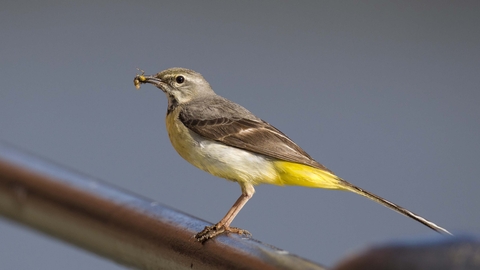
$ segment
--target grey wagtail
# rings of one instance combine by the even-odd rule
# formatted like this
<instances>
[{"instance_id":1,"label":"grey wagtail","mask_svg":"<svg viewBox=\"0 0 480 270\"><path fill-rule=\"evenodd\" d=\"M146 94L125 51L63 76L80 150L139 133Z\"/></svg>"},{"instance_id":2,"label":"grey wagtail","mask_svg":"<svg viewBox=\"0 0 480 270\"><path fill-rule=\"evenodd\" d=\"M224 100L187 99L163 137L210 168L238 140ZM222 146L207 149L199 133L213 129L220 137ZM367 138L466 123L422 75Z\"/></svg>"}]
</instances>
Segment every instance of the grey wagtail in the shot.
<instances>
[{"instance_id":1,"label":"grey wagtail","mask_svg":"<svg viewBox=\"0 0 480 270\"><path fill-rule=\"evenodd\" d=\"M413 219L440 233L450 234L447 230L408 210L354 185L337 176L330 170L316 161L281 131L259 118L243 107L216 94L200 73L184 68L171 68L152 75L137 75L133 81L138 90L141 84L148 83L152 84L164 92L168 99L168 105L166 119L166 127L171 143L180 156L195 166L213 175L236 182L240 185L242 193L223 219L213 226L209 226L194 236L198 241L203 242L225 232L249 234L247 231L229 226L235 217L255 192L254 186L261 184L290 185L350 191L366 197Z\"/></svg>"}]
</instances>

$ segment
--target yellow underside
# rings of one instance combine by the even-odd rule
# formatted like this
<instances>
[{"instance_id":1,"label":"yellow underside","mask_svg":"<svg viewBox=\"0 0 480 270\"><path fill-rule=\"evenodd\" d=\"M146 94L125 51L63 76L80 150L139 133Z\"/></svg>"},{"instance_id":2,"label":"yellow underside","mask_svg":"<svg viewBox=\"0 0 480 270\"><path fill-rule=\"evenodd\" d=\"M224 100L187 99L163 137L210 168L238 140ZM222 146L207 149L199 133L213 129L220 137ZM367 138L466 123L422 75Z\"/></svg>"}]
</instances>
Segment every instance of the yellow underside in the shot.
<instances>
[{"instance_id":1,"label":"yellow underside","mask_svg":"<svg viewBox=\"0 0 480 270\"><path fill-rule=\"evenodd\" d=\"M274 165L278 174L276 181L271 184L284 185L292 185L309 187L330 189L334 189L347 190L345 186L337 176L327 171L322 170L302 164L285 161L273 161Z\"/></svg>"},{"instance_id":2,"label":"yellow underside","mask_svg":"<svg viewBox=\"0 0 480 270\"><path fill-rule=\"evenodd\" d=\"M188 130L178 119L179 109L177 109L168 115L166 121L167 128L171 142L176 150L182 157L195 166L216 176L240 183L247 183L253 185L266 184L299 186L330 189L348 190L344 183L335 175L329 172L303 164L279 160L274 160L268 157L244 150L228 146L221 143L206 139Z\"/></svg>"}]
</instances>

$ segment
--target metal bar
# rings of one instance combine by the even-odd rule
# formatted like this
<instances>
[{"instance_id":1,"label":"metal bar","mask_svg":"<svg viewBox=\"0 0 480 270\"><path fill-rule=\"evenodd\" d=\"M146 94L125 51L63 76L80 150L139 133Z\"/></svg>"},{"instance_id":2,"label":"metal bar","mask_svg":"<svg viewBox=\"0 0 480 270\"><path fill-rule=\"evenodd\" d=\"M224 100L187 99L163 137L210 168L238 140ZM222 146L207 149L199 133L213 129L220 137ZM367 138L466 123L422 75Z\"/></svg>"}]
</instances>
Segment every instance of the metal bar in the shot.
<instances>
[{"instance_id":1,"label":"metal bar","mask_svg":"<svg viewBox=\"0 0 480 270\"><path fill-rule=\"evenodd\" d=\"M253 239L232 234L220 236L203 244L195 241L193 235L209 223L172 209L156 202L118 189L96 179L89 177L18 150L4 143L0 143L0 214L15 221L19 222L127 266L143 269L317 269L326 269L321 266L280 249Z\"/></svg>"}]
</instances>

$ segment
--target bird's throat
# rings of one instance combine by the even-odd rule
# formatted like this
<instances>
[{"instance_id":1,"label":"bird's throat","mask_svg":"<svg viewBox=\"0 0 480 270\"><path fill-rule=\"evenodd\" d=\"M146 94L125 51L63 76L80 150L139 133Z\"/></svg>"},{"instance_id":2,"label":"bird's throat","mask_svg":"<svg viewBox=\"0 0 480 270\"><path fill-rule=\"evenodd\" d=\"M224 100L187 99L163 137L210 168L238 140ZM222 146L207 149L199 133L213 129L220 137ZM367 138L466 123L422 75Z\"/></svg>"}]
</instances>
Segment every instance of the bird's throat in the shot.
<instances>
[{"instance_id":1,"label":"bird's throat","mask_svg":"<svg viewBox=\"0 0 480 270\"><path fill-rule=\"evenodd\" d=\"M177 100L174 96L170 95L168 95L168 100L167 115L168 115L174 111L176 109L179 104Z\"/></svg>"}]
</instances>

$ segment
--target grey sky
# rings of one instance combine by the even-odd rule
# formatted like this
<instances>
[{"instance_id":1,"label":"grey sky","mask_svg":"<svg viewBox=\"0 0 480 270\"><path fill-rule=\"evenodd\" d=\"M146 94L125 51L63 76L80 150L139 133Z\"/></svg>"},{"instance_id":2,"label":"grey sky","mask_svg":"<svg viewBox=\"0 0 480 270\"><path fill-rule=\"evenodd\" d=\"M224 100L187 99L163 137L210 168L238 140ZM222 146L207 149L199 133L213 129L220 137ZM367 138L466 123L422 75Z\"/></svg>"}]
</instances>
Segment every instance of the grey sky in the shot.
<instances>
[{"instance_id":1,"label":"grey sky","mask_svg":"<svg viewBox=\"0 0 480 270\"><path fill-rule=\"evenodd\" d=\"M0 80L0 139L75 169L211 222L217 222L241 193L238 185L209 175L195 168L179 157L170 144L164 126L167 100L162 92L148 85L136 92L132 82L137 66L149 74L174 66L186 67L202 73L217 93L240 104L283 131L317 160L348 181L401 205L456 233L480 233L479 197L480 153L480 5L477 1L407 1L397 2L375 1L301 1L226 2L222 1L134 1L29 2L13 1L0 7ZM331 265L350 253L373 244L392 240L437 237L436 233L420 224L357 195L343 192L292 187L259 186L255 194L232 224L248 230L256 238L322 264ZM4 269L122 269L115 264L0 218L0 260Z\"/></svg>"}]
</instances>

